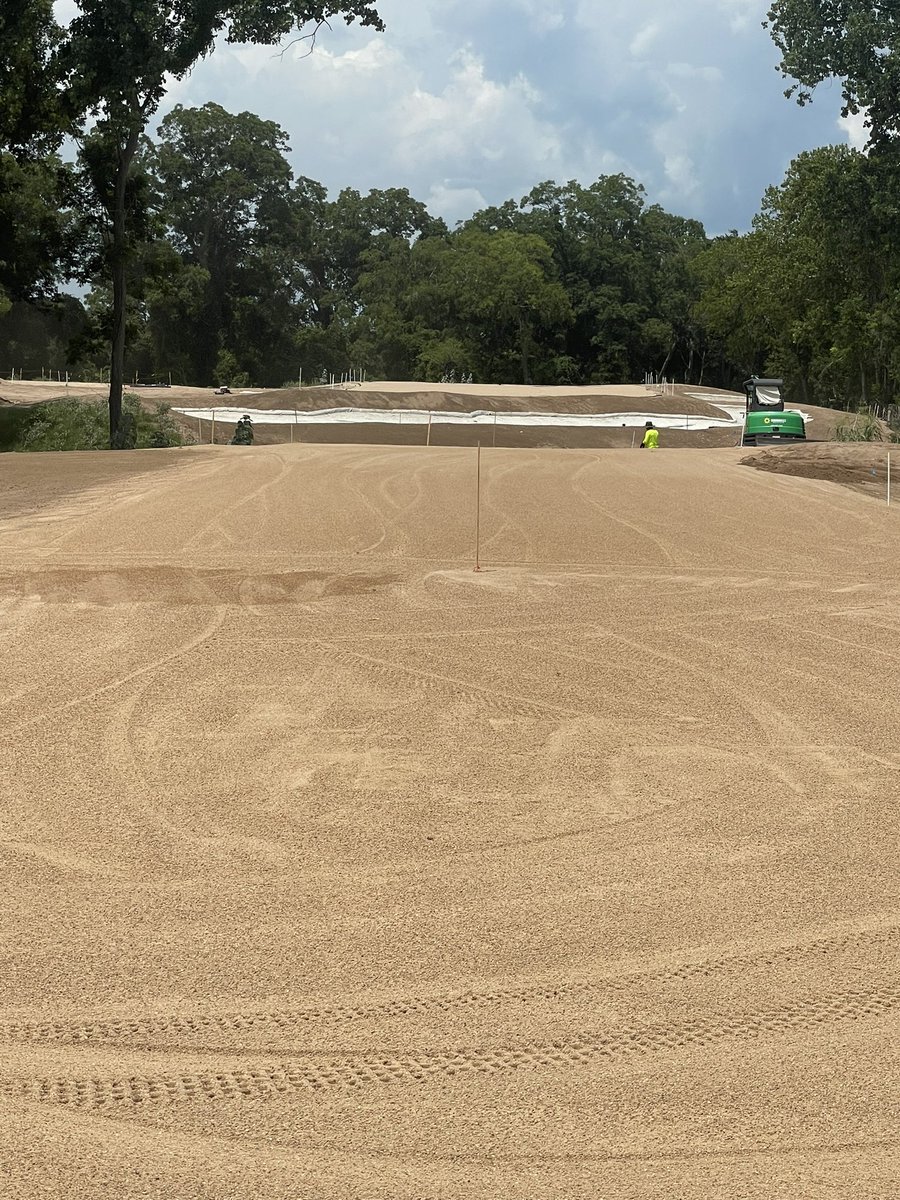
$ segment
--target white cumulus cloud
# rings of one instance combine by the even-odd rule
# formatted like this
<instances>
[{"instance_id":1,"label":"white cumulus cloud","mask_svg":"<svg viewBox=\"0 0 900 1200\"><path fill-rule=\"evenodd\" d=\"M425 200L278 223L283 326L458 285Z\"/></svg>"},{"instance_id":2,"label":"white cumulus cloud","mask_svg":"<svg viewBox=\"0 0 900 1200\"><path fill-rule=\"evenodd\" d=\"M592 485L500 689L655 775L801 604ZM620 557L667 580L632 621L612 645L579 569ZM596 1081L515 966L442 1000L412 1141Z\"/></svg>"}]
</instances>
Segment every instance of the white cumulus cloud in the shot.
<instances>
[{"instance_id":1,"label":"white cumulus cloud","mask_svg":"<svg viewBox=\"0 0 900 1200\"><path fill-rule=\"evenodd\" d=\"M294 171L321 180L333 194L341 188L404 187L450 221L468 217L475 208L519 198L544 179L593 181L601 174L622 171L646 186L649 200L703 221L711 232L748 227L766 185L779 182L792 156L835 139L858 144L864 137L859 120L837 124L839 95L823 92L804 110L784 99L776 51L762 24L768 0L644 0L630 6L608 0L435 0L377 0L388 29L382 34L337 20L321 32L312 56L300 44L287 48L217 46L213 54L172 87L159 116L172 104L199 105L211 99L233 112L248 110L280 124L290 135ZM76 0L59 0L60 10L71 13Z\"/></svg>"}]
</instances>

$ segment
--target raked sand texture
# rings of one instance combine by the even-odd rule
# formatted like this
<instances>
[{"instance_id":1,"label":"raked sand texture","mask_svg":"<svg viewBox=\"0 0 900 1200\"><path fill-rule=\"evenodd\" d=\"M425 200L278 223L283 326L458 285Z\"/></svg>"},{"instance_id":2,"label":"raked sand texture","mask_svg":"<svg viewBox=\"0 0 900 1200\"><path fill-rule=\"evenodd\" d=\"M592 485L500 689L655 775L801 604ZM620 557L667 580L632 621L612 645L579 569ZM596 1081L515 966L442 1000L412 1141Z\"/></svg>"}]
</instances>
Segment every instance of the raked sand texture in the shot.
<instances>
[{"instance_id":1,"label":"raked sand texture","mask_svg":"<svg viewBox=\"0 0 900 1200\"><path fill-rule=\"evenodd\" d=\"M900 1194L900 880L898 876L900 512L832 483L755 472L738 464L742 451L482 451L481 574L474 567L475 451L339 445L4 457L0 476L2 621L0 768L0 1190L6 1198L418 1200L890 1198Z\"/></svg>"}]
</instances>

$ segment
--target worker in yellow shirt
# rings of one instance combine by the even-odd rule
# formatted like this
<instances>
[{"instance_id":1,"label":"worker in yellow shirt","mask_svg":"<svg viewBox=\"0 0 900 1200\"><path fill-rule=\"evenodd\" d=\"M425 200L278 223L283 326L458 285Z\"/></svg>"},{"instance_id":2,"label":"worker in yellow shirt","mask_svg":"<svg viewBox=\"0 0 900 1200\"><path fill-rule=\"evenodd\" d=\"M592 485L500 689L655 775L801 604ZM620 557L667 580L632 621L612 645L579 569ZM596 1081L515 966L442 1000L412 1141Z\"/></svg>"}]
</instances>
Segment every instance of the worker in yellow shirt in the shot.
<instances>
[{"instance_id":1,"label":"worker in yellow shirt","mask_svg":"<svg viewBox=\"0 0 900 1200\"><path fill-rule=\"evenodd\" d=\"M659 433L650 420L646 424L646 431L643 439L640 448L648 448L654 450L658 448L659 444Z\"/></svg>"}]
</instances>

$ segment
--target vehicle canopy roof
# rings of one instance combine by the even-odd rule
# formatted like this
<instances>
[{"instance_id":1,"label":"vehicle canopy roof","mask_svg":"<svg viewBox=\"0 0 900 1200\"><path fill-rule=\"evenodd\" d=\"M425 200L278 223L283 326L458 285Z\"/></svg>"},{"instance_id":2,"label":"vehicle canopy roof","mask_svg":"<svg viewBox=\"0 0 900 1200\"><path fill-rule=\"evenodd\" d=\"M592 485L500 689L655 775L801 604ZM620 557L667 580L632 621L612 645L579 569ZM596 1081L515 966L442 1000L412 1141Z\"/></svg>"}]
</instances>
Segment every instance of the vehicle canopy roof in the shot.
<instances>
[{"instance_id":1,"label":"vehicle canopy roof","mask_svg":"<svg viewBox=\"0 0 900 1200\"><path fill-rule=\"evenodd\" d=\"M758 377L754 376L744 382L744 387L747 399L748 405L769 408L783 409L783 400L782 393L783 379L777 378Z\"/></svg>"}]
</instances>

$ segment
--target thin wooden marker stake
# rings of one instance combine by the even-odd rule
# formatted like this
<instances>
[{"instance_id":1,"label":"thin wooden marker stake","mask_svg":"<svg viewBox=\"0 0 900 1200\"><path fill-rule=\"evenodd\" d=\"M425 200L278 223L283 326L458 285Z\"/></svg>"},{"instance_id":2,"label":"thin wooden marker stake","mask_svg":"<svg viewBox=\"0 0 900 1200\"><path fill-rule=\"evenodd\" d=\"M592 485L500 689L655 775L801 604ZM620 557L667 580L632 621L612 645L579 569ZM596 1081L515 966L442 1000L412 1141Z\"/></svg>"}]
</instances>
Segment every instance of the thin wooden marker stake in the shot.
<instances>
[{"instance_id":1,"label":"thin wooden marker stake","mask_svg":"<svg viewBox=\"0 0 900 1200\"><path fill-rule=\"evenodd\" d=\"M890 506L891 502L891 456L888 450L887 457L887 505Z\"/></svg>"},{"instance_id":2,"label":"thin wooden marker stake","mask_svg":"<svg viewBox=\"0 0 900 1200\"><path fill-rule=\"evenodd\" d=\"M211 436L211 444L214 444L215 432L215 414L216 410L214 408L212 411Z\"/></svg>"},{"instance_id":3,"label":"thin wooden marker stake","mask_svg":"<svg viewBox=\"0 0 900 1200\"><path fill-rule=\"evenodd\" d=\"M430 446L431 442L432 413L429 410L428 417L427 429L426 442L426 446Z\"/></svg>"},{"instance_id":4,"label":"thin wooden marker stake","mask_svg":"<svg viewBox=\"0 0 900 1200\"><path fill-rule=\"evenodd\" d=\"M480 441L477 444L476 489L476 531L475 544L475 561L474 572L480 572L480 509L481 471L480 467L481 461L481 446Z\"/></svg>"}]
</instances>

